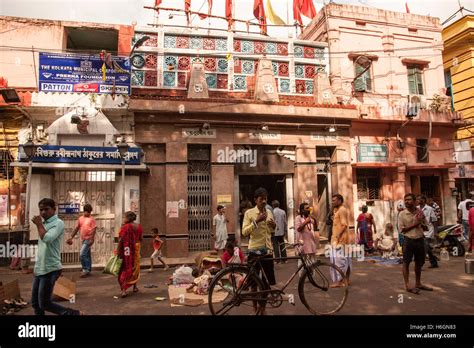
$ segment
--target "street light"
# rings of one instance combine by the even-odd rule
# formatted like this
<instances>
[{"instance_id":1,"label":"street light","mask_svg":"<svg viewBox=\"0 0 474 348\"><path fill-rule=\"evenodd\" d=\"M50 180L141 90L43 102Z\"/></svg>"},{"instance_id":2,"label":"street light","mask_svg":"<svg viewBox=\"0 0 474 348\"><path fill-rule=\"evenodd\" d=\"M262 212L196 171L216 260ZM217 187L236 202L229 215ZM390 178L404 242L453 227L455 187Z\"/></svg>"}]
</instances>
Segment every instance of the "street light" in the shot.
<instances>
[{"instance_id":1,"label":"street light","mask_svg":"<svg viewBox=\"0 0 474 348\"><path fill-rule=\"evenodd\" d=\"M133 46L129 56L131 56L133 54L134 50L142 46L146 41L150 39L150 37L146 35L137 40Z\"/></svg>"},{"instance_id":2,"label":"street light","mask_svg":"<svg viewBox=\"0 0 474 348\"><path fill-rule=\"evenodd\" d=\"M122 219L123 219L125 211L125 158L128 152L128 145L125 141L123 136L121 141L117 146L121 158L122 172L121 176L122 180Z\"/></svg>"}]
</instances>

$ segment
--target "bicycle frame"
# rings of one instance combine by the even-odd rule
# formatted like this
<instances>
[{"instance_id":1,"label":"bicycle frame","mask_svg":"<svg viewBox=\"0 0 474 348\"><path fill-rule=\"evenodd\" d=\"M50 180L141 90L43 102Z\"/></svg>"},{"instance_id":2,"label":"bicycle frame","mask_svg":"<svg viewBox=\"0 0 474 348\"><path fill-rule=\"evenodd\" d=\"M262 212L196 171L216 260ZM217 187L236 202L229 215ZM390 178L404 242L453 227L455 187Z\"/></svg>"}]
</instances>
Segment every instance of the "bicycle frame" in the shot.
<instances>
[{"instance_id":1,"label":"bicycle frame","mask_svg":"<svg viewBox=\"0 0 474 348\"><path fill-rule=\"evenodd\" d=\"M271 258L264 259L269 261L280 260L298 260L302 261L302 263L286 282L282 288L272 289L266 289L262 291L257 291L248 293L244 295L241 294L242 289L247 285L248 277L244 280L244 282L238 290L237 289L236 295L241 297L245 299L245 301L262 301L262 298L254 298L249 296L267 295L271 293L279 292L284 293L285 290L293 280L303 268L308 271L311 264L307 264L304 253L303 255L289 257ZM246 264L249 269L249 275L253 274L258 277L262 279L264 277L266 284L269 284L268 279L261 265L261 260L260 258L250 265ZM326 292L327 288L319 286L314 280L309 272L309 279L312 284L322 290ZM258 265L262 271L263 277L260 277L256 269ZM238 266L242 266L242 264L232 264L228 267Z\"/></svg>"}]
</instances>

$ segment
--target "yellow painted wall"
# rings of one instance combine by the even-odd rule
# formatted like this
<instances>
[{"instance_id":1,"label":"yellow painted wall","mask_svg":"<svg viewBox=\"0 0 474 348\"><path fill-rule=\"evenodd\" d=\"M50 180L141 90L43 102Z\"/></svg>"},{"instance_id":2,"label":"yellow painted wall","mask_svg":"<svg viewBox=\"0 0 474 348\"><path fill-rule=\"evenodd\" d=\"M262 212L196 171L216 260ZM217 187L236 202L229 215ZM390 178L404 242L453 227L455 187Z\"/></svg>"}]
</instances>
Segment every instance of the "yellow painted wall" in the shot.
<instances>
[{"instance_id":1,"label":"yellow painted wall","mask_svg":"<svg viewBox=\"0 0 474 348\"><path fill-rule=\"evenodd\" d=\"M453 98L454 98L454 106L455 110L462 113L464 119L470 122L474 121L474 39L474 16L465 16L442 30L442 34L445 47L443 53L443 64L445 70L449 69L451 74ZM474 124L467 129L459 130L457 134L457 139L470 139L472 148L474 149ZM457 59L457 65L454 65L454 59Z\"/></svg>"}]
</instances>

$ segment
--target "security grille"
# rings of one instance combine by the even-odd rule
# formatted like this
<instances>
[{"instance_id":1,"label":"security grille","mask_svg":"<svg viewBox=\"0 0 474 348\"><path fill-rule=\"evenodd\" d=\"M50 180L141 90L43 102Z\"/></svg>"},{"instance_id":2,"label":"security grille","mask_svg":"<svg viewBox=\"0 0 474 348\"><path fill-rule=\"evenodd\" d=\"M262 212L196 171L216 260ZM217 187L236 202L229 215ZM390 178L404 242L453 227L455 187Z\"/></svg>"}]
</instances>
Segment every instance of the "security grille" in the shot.
<instances>
[{"instance_id":1,"label":"security grille","mask_svg":"<svg viewBox=\"0 0 474 348\"><path fill-rule=\"evenodd\" d=\"M114 224L115 216L114 212L115 190L115 172L111 171L55 171L55 182L54 199L59 204L79 204L81 213L83 210L83 206L87 203L91 204L93 209L92 216L96 219L97 227L95 241L91 250L93 264L104 264L108 258L112 255L114 248ZM67 264L72 264L80 262L79 255L81 244L79 233L75 237L71 246L65 243L74 230L79 214L60 214L59 217L65 222L65 234L61 253L62 263Z\"/></svg>"},{"instance_id":2,"label":"security grille","mask_svg":"<svg viewBox=\"0 0 474 348\"><path fill-rule=\"evenodd\" d=\"M379 170L373 170L367 171L358 169L357 172L357 184L358 200L375 200L380 199L380 174L381 174Z\"/></svg>"},{"instance_id":3,"label":"security grille","mask_svg":"<svg viewBox=\"0 0 474 348\"><path fill-rule=\"evenodd\" d=\"M210 160L190 160L188 163L188 218L189 248L190 251L204 251L211 249L211 185ZM197 157L190 153L189 158ZM191 147L190 152L193 150Z\"/></svg>"}]
</instances>

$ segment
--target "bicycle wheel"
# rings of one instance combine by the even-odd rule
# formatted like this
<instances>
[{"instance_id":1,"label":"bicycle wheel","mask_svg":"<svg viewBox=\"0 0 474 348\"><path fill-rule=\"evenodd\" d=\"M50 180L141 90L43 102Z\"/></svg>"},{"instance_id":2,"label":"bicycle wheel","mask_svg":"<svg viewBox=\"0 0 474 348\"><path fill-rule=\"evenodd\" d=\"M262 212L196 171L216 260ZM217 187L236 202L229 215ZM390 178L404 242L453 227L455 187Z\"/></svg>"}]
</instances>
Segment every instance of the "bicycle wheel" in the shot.
<instances>
[{"instance_id":1,"label":"bicycle wheel","mask_svg":"<svg viewBox=\"0 0 474 348\"><path fill-rule=\"evenodd\" d=\"M341 269L334 265L318 261L310 266L310 272L305 270L299 281L298 289L300 300L311 313L317 315L327 315L332 314L338 311L343 307L348 295L348 285L344 274ZM334 277L337 273L344 281L342 287L332 288L329 286L333 283L331 275Z\"/></svg>"},{"instance_id":2,"label":"bicycle wheel","mask_svg":"<svg viewBox=\"0 0 474 348\"><path fill-rule=\"evenodd\" d=\"M258 306L261 308L265 306L266 301L261 299L267 297L261 294L252 294L264 290L264 286L262 280L254 274L251 274L249 268L244 266L232 266L219 271L210 283L208 298L209 308L212 315L255 315L255 310Z\"/></svg>"}]
</instances>

